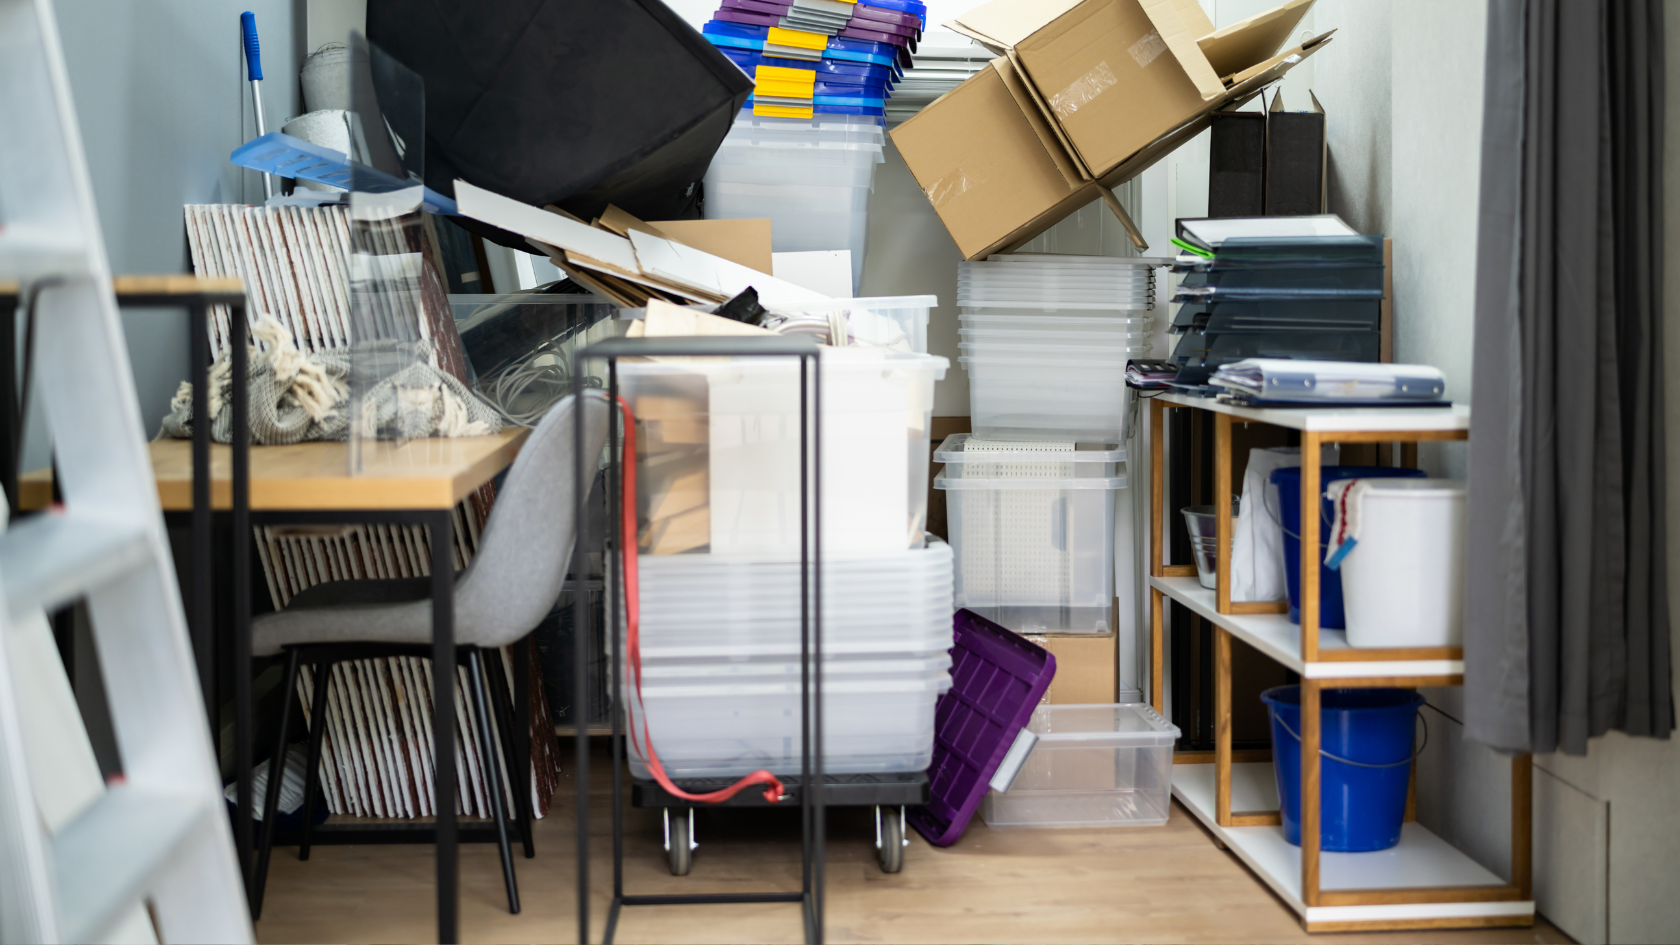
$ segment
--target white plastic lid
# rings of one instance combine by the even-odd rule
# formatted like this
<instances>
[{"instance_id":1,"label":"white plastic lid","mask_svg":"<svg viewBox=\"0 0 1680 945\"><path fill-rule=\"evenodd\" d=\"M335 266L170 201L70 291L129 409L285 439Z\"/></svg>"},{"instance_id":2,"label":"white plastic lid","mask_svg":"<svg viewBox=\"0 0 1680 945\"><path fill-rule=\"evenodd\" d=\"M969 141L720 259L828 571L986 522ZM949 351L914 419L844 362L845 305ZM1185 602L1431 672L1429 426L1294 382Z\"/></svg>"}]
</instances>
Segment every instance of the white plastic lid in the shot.
<instances>
[{"instance_id":1,"label":"white plastic lid","mask_svg":"<svg viewBox=\"0 0 1680 945\"><path fill-rule=\"evenodd\" d=\"M1023 440L1020 449L988 449L983 452L965 453L965 447L972 434L962 433L948 436L933 453L933 462L958 465L964 462L1062 462L1084 464L1124 462L1127 457L1126 449L1108 444L1077 444L1073 450L1035 448Z\"/></svg>"},{"instance_id":2,"label":"white plastic lid","mask_svg":"<svg viewBox=\"0 0 1680 945\"><path fill-rule=\"evenodd\" d=\"M1420 498L1465 497L1467 490L1465 481L1441 478L1392 478L1384 477L1360 480L1367 483L1367 495L1379 494L1384 498Z\"/></svg>"},{"instance_id":3,"label":"white plastic lid","mask_svg":"<svg viewBox=\"0 0 1680 945\"><path fill-rule=\"evenodd\" d=\"M1043 705L1035 710L1028 727L1039 739L1039 748L1123 747L1130 748L1170 746L1180 737L1180 730L1143 702L1121 704Z\"/></svg>"},{"instance_id":4,"label":"white plastic lid","mask_svg":"<svg viewBox=\"0 0 1680 945\"><path fill-rule=\"evenodd\" d=\"M961 478L951 479L941 473L933 482L934 489L953 491L971 490L1044 491L1108 491L1126 488L1128 481L1127 476L1074 478L1047 477L1037 478ZM1041 455L1037 461L1045 461Z\"/></svg>"}]
</instances>

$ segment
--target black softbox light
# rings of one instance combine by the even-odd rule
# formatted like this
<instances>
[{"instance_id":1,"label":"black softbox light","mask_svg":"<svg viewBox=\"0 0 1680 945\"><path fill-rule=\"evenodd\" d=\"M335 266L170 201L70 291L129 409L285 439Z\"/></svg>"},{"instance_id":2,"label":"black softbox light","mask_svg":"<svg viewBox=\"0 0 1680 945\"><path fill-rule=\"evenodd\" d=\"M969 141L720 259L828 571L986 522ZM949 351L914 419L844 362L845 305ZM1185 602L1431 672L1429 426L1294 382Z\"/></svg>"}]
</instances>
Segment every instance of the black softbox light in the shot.
<instances>
[{"instance_id":1,"label":"black softbox light","mask_svg":"<svg viewBox=\"0 0 1680 945\"><path fill-rule=\"evenodd\" d=\"M610 202L647 221L696 217L702 176L753 86L751 79L659 0L367 0L368 39L424 78L426 110L426 184L451 197L456 177L533 205L555 204L587 220L597 216ZM521 238L463 219L463 224L507 245L529 249Z\"/></svg>"}]
</instances>

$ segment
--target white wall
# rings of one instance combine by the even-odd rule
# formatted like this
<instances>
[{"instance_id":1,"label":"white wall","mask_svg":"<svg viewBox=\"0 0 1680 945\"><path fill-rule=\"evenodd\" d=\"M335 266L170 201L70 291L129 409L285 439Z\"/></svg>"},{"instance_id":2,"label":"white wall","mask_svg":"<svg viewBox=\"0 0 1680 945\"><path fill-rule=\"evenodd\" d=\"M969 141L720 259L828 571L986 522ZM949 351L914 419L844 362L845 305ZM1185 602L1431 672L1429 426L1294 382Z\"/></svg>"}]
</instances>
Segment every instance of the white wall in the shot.
<instances>
[{"instance_id":1,"label":"white wall","mask_svg":"<svg viewBox=\"0 0 1680 945\"><path fill-rule=\"evenodd\" d=\"M119 275L189 272L182 206L187 203L262 202L261 177L231 165L228 154L255 133L240 38L239 15L244 9L256 13L266 80L261 85L269 131L298 112L297 51L302 0L246 0L241 6L208 0L57 0L55 7L98 212L112 270ZM123 311L123 321L144 422L155 432L177 385L188 376L188 337L184 313L173 311ZM24 468L39 468L48 462L48 445L35 416Z\"/></svg>"}]
</instances>

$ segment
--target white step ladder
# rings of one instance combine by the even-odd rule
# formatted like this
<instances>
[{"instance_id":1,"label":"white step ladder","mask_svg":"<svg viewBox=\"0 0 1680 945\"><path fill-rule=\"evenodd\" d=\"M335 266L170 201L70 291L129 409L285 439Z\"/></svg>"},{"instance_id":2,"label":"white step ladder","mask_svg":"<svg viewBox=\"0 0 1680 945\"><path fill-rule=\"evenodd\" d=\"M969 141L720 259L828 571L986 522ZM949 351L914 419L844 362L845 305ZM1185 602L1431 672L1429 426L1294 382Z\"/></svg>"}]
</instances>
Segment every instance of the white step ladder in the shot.
<instances>
[{"instance_id":1,"label":"white step ladder","mask_svg":"<svg viewBox=\"0 0 1680 945\"><path fill-rule=\"evenodd\" d=\"M0 533L0 942L99 942L143 900L165 942L250 942L253 933L158 502L50 0L0 0L0 280L39 290L36 314L35 390L47 416L65 507L18 523ZM124 776L56 832L45 828L30 777L10 650L18 622L77 600L87 602Z\"/></svg>"}]
</instances>

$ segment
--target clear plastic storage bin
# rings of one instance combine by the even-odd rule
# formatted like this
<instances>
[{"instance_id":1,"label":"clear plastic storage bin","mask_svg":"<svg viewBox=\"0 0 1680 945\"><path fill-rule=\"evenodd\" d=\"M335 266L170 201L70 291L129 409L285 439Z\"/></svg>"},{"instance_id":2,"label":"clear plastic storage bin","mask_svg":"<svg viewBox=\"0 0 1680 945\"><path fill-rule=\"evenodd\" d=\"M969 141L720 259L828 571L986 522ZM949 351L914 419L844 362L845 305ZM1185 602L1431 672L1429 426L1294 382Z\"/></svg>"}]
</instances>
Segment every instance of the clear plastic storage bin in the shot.
<instances>
[{"instance_id":1,"label":"clear plastic storage bin","mask_svg":"<svg viewBox=\"0 0 1680 945\"><path fill-rule=\"evenodd\" d=\"M762 767L788 775L800 768L801 602L798 561L785 558L695 554L639 557L640 634L643 670L642 703L638 712L667 771L677 777L733 777ZM930 763L937 698L950 687L952 633L952 549L936 539L919 548L878 555L840 555L823 558L822 631L826 769L833 772L921 771ZM632 753L632 770L646 777L644 760Z\"/></svg>"},{"instance_id":2,"label":"clear plastic storage bin","mask_svg":"<svg viewBox=\"0 0 1680 945\"><path fill-rule=\"evenodd\" d=\"M638 506L641 550L655 555L707 551L719 554L797 554L800 529L800 389L798 364L792 359L742 358L619 363L620 386L638 421ZM938 356L851 347L822 349L823 447L822 451L823 543L825 554L897 552L920 543L925 523L930 426L935 382L943 376L949 361Z\"/></svg>"},{"instance_id":3,"label":"clear plastic storage bin","mask_svg":"<svg viewBox=\"0 0 1680 945\"><path fill-rule=\"evenodd\" d=\"M1007 793L989 792L982 803L981 815L989 827L1073 827L1161 825L1169 819L1173 746L1181 732L1145 703L1088 705L1044 705L1036 709L1027 729L1039 737Z\"/></svg>"},{"instance_id":4,"label":"clear plastic storage bin","mask_svg":"<svg viewBox=\"0 0 1680 945\"><path fill-rule=\"evenodd\" d=\"M727 687L644 686L642 704L653 745L667 774L674 778L735 777L761 768L785 776L801 772L803 743L800 724L800 682L797 678L781 682L745 683ZM949 673L942 670L917 678L837 678L823 681L823 767L827 774L908 772L925 770L932 761L935 711L939 694L949 687ZM628 759L634 776L644 778L651 776L643 759L633 746Z\"/></svg>"},{"instance_id":5,"label":"clear plastic storage bin","mask_svg":"<svg viewBox=\"0 0 1680 945\"><path fill-rule=\"evenodd\" d=\"M988 438L1124 442L1130 393L1124 379L1126 359L1147 355L1148 347L1112 351L1101 358L1043 356L1030 351L1015 351L1005 355L979 354L959 358L969 376L972 426L976 435Z\"/></svg>"},{"instance_id":6,"label":"clear plastic storage bin","mask_svg":"<svg viewBox=\"0 0 1680 945\"><path fill-rule=\"evenodd\" d=\"M954 602L1018 633L1104 633L1113 630L1111 611L1114 594L1113 524L1116 492L1128 484L1125 475L1071 475L1087 463L1072 461L1077 449L1055 453L1025 449L973 450L971 438L961 452L968 460L960 465L947 458L946 471L936 478L933 487L946 491L949 539L955 555ZM1091 464L1117 462L1124 452L1113 449ZM993 473L985 478L975 476L976 471Z\"/></svg>"},{"instance_id":7,"label":"clear plastic storage bin","mask_svg":"<svg viewBox=\"0 0 1680 945\"><path fill-rule=\"evenodd\" d=\"M694 554L639 557L640 633L644 665L689 661L796 661L801 651L801 602L798 560L781 557ZM823 649L826 660L942 655L952 645L953 559L950 545L933 538L923 547L876 555L823 556L822 609Z\"/></svg>"}]
</instances>

